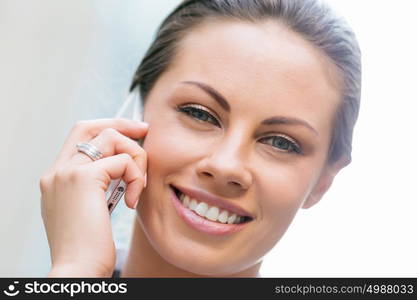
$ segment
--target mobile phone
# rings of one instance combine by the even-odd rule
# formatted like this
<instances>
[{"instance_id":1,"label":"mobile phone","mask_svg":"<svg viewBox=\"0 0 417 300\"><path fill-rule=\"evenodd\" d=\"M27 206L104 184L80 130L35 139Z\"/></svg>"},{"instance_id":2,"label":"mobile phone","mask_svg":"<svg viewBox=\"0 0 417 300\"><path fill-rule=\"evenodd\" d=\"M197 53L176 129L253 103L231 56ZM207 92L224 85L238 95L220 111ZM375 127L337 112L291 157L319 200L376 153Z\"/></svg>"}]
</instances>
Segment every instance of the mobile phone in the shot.
<instances>
[{"instance_id":1,"label":"mobile phone","mask_svg":"<svg viewBox=\"0 0 417 300\"><path fill-rule=\"evenodd\" d=\"M125 101L120 108L114 117L117 118L126 117L131 118L134 120L142 120L142 107L139 91L136 87L134 90L129 93ZM106 191L105 196L107 203L107 205L110 215L116 207L122 197L124 196L126 188L126 184L123 180L119 178L111 181L107 190ZM138 144L142 146L143 140L139 139L141 140L137 140ZM130 115L125 112L130 112Z\"/></svg>"},{"instance_id":2,"label":"mobile phone","mask_svg":"<svg viewBox=\"0 0 417 300\"><path fill-rule=\"evenodd\" d=\"M112 180L106 192L107 205L110 215L124 194L125 192L126 187L126 183L121 179L116 179L118 180Z\"/></svg>"}]
</instances>

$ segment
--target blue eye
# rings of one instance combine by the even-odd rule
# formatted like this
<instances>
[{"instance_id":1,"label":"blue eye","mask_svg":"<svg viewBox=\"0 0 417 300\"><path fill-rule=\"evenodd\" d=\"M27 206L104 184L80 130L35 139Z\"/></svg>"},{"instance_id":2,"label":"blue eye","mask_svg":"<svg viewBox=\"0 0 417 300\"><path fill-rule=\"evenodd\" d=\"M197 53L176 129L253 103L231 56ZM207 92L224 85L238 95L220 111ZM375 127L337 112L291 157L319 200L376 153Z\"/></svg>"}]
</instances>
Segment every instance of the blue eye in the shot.
<instances>
[{"instance_id":1,"label":"blue eye","mask_svg":"<svg viewBox=\"0 0 417 300\"><path fill-rule=\"evenodd\" d=\"M202 106L195 104L188 104L190 105L178 106L177 110L199 121L211 123L216 126L221 127L221 126L217 119ZM278 151L282 152L302 154L301 149L298 144L294 140L289 137L283 136L271 136L262 138L261 141L266 140L273 140L273 143L266 143L274 147ZM196 108L200 106L202 108Z\"/></svg>"},{"instance_id":2,"label":"blue eye","mask_svg":"<svg viewBox=\"0 0 417 300\"><path fill-rule=\"evenodd\" d=\"M294 141L288 137L280 136L269 136L271 137L267 137L260 139L263 140L273 140L272 145L271 143L267 143L278 149L278 151L282 152L286 152L290 153L295 152L293 153L301 154L301 150L298 144Z\"/></svg>"},{"instance_id":3,"label":"blue eye","mask_svg":"<svg viewBox=\"0 0 417 300\"><path fill-rule=\"evenodd\" d=\"M216 118L211 114L204 109L197 108L191 105L186 105L188 106L177 107L177 110L182 112L188 115L193 118L204 122L208 122L220 127L220 125Z\"/></svg>"}]
</instances>

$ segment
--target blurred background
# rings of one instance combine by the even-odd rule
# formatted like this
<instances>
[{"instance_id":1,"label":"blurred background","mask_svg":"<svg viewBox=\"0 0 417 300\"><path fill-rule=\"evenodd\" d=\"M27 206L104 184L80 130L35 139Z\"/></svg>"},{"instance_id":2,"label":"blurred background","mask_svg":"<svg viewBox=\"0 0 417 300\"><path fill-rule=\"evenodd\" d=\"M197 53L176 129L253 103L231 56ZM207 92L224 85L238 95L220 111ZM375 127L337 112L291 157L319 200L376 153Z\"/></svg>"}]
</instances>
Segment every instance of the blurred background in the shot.
<instances>
[{"instance_id":1,"label":"blurred background","mask_svg":"<svg viewBox=\"0 0 417 300\"><path fill-rule=\"evenodd\" d=\"M181 1L177 0L99 0L74 0L70 1L0 0L0 90L1 112L0 182L2 192L0 218L0 277L32 277L45 276L50 268L49 250L40 214L39 178L55 158L72 126L77 120L113 117L125 99L131 79L160 22ZM328 2L346 18L356 32L363 54L363 88L361 112L355 133L352 164L339 173L330 190L318 205L308 210L301 210L284 237L265 258L261 273L262 277L348 277L417 276L417 198L415 191L417 161L416 156L416 103L417 37L416 0L387 1L365 1L329 0ZM118 247L128 247L132 212L120 204L112 216L114 234Z\"/></svg>"}]
</instances>

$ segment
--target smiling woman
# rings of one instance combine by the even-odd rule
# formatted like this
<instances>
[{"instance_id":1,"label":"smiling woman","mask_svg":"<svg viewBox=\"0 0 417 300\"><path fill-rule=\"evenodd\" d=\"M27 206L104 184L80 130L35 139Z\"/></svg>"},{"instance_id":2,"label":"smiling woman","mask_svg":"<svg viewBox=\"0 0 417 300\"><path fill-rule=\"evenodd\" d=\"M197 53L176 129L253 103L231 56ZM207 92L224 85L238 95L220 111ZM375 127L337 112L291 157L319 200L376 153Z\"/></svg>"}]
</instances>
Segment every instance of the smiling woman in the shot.
<instances>
[{"instance_id":1,"label":"smiling woman","mask_svg":"<svg viewBox=\"0 0 417 300\"><path fill-rule=\"evenodd\" d=\"M278 243L301 207L307 208L317 203L328 189L339 170L349 164L353 129L359 111L361 69L359 48L352 32L343 20L335 16L329 8L321 2L310 0L189 0L181 3L162 23L153 42L135 74L131 90L139 89L143 103L144 121L150 125L146 130L115 122L101 123L87 122L75 127L73 134L64 147L68 147L64 161L72 173L55 166L43 180L45 204L44 218L52 251L53 266L50 275L77 274L110 275L114 270L115 254L108 227L103 215L94 220L84 220L85 224L96 222L103 225L91 230L92 240L84 230L85 240L72 241L73 254L64 244L75 237L68 231L66 241L55 234L52 214L58 214L47 195L49 190L57 191L59 183L66 192L77 195L75 185L64 184L69 181L80 184L79 191L96 198L102 197L102 193L84 191L100 182L99 190L104 191L110 179L125 174L127 184L126 203L137 210L130 250L119 274L124 277L258 277L263 257ZM105 158L94 162L73 149L74 136L89 140L103 152ZM142 147L132 145L126 137L143 138ZM105 213L99 198L91 209ZM94 177L90 185L78 178ZM143 188L143 175L146 171L147 185ZM67 213L77 214L73 204ZM84 242L90 246L80 254Z\"/></svg>"}]
</instances>

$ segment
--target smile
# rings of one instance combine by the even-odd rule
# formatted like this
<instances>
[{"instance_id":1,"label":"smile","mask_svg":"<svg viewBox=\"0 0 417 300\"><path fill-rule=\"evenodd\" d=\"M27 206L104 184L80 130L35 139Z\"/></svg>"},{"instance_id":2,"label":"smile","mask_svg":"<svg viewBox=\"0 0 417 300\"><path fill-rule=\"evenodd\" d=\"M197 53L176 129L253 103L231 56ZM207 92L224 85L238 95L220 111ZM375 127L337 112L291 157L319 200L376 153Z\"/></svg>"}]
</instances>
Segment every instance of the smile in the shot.
<instances>
[{"instance_id":1,"label":"smile","mask_svg":"<svg viewBox=\"0 0 417 300\"><path fill-rule=\"evenodd\" d=\"M222 235L232 233L243 229L252 219L252 217L240 215L207 203L203 201L199 201L184 194L171 185L172 195L172 202L178 214L185 222L189 226L201 232L213 235Z\"/></svg>"},{"instance_id":2,"label":"smile","mask_svg":"<svg viewBox=\"0 0 417 300\"><path fill-rule=\"evenodd\" d=\"M220 209L216 206L210 206L203 201L199 202L195 199L181 193L182 192L178 192L177 196L184 206L195 212L202 217L203 217L212 221L216 221L221 223L234 224L239 224L244 222L247 220L246 217L237 215L233 213L223 209L220 213Z\"/></svg>"}]
</instances>

